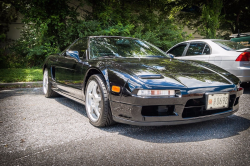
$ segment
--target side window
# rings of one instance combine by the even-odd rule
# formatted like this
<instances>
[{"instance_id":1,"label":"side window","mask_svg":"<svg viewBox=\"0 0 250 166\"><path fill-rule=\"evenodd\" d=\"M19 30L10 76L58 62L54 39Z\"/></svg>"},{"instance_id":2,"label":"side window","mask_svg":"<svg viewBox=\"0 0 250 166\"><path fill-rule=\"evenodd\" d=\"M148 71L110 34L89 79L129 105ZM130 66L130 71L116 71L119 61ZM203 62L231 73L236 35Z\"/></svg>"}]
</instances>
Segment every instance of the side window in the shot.
<instances>
[{"instance_id":1,"label":"side window","mask_svg":"<svg viewBox=\"0 0 250 166\"><path fill-rule=\"evenodd\" d=\"M202 55L203 53L204 48L206 44L203 42L198 42L196 43L190 43L189 47L187 51L186 56L198 55Z\"/></svg>"},{"instance_id":2,"label":"side window","mask_svg":"<svg viewBox=\"0 0 250 166\"><path fill-rule=\"evenodd\" d=\"M86 57L87 43L87 38L82 38L80 39L71 46L68 50L70 52L72 52L73 58L75 55L74 56L73 54L77 53L75 52L78 51L79 57L83 57L84 58Z\"/></svg>"},{"instance_id":3,"label":"side window","mask_svg":"<svg viewBox=\"0 0 250 166\"><path fill-rule=\"evenodd\" d=\"M210 49L208 45L206 45L203 52L203 55L209 55L210 53Z\"/></svg>"},{"instance_id":4,"label":"side window","mask_svg":"<svg viewBox=\"0 0 250 166\"><path fill-rule=\"evenodd\" d=\"M188 44L183 44L179 45L170 50L168 53L170 53L177 57L182 56L183 53L187 45Z\"/></svg>"}]
</instances>

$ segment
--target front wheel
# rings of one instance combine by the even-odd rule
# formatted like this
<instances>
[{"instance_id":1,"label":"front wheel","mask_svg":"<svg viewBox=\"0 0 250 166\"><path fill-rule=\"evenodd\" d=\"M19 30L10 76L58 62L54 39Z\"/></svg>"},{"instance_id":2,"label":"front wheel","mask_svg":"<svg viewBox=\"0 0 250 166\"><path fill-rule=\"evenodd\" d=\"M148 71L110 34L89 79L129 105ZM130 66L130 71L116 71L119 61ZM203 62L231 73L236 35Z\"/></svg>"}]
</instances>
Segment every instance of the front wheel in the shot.
<instances>
[{"instance_id":1,"label":"front wheel","mask_svg":"<svg viewBox=\"0 0 250 166\"><path fill-rule=\"evenodd\" d=\"M89 120L91 124L97 127L102 127L111 125L115 123L113 120L111 111L109 105L108 93L101 75L100 74L96 74L91 76L88 81L87 84L85 92L86 110Z\"/></svg>"},{"instance_id":2,"label":"front wheel","mask_svg":"<svg viewBox=\"0 0 250 166\"><path fill-rule=\"evenodd\" d=\"M58 95L57 93L53 91L51 87L52 87L52 85L49 81L48 73L48 69L46 68L45 68L43 76L43 91L45 95L45 97L49 98L50 97L54 97Z\"/></svg>"}]
</instances>

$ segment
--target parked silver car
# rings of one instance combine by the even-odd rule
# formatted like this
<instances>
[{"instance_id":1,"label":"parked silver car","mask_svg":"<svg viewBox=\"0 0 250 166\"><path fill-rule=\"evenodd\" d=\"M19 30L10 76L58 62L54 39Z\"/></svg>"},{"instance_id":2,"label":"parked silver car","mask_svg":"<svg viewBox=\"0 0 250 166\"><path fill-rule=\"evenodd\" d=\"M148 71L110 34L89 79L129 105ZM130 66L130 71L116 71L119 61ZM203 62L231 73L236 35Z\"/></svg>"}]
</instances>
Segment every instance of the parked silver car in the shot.
<instances>
[{"instance_id":1,"label":"parked silver car","mask_svg":"<svg viewBox=\"0 0 250 166\"><path fill-rule=\"evenodd\" d=\"M230 72L239 78L243 82L250 82L250 48L239 44L235 42L227 40L211 39L203 39L199 40L192 40L179 43L167 51L168 54L173 54L174 58L181 59L194 60L205 61L216 65Z\"/></svg>"}]
</instances>

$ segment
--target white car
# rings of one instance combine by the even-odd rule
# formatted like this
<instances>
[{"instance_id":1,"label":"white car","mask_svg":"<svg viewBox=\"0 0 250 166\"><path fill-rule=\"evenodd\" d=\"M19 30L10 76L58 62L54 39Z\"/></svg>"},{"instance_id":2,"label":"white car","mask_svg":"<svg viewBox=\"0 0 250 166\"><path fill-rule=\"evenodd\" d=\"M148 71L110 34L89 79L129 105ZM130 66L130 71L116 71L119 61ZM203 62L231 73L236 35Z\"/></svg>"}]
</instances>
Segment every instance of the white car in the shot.
<instances>
[{"instance_id":1,"label":"white car","mask_svg":"<svg viewBox=\"0 0 250 166\"><path fill-rule=\"evenodd\" d=\"M232 41L227 40L211 39L202 39L200 40L192 40L179 43L171 48L166 53L170 55L172 54L174 58L178 59L193 60L205 61L216 65L228 71L236 76L243 82L250 82L250 48L244 46Z\"/></svg>"}]
</instances>

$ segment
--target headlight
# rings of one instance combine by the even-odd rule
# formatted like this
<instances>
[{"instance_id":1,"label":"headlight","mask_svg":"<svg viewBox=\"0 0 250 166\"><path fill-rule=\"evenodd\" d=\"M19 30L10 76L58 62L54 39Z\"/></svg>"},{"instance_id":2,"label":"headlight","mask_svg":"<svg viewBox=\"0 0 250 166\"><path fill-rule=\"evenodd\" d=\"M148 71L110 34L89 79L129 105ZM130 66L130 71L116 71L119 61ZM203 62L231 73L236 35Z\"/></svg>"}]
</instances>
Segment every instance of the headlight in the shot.
<instances>
[{"instance_id":1,"label":"headlight","mask_svg":"<svg viewBox=\"0 0 250 166\"><path fill-rule=\"evenodd\" d=\"M137 94L139 96L174 96L175 94L175 90L139 90Z\"/></svg>"}]
</instances>

